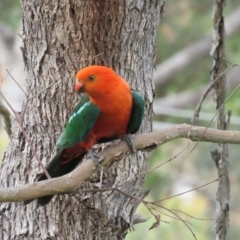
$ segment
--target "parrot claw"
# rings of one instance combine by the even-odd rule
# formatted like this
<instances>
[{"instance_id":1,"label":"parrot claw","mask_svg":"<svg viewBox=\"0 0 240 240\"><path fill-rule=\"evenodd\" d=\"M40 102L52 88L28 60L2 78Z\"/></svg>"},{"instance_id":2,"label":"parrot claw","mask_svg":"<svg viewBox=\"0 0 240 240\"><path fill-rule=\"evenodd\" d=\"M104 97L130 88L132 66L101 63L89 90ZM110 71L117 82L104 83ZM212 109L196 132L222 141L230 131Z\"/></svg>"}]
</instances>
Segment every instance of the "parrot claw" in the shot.
<instances>
[{"instance_id":1,"label":"parrot claw","mask_svg":"<svg viewBox=\"0 0 240 240\"><path fill-rule=\"evenodd\" d=\"M127 135L123 135L121 139L121 140L125 141L130 149L131 153L134 153L134 149L132 141L130 135L126 134Z\"/></svg>"},{"instance_id":2,"label":"parrot claw","mask_svg":"<svg viewBox=\"0 0 240 240\"><path fill-rule=\"evenodd\" d=\"M88 153L90 157L98 168L101 169L102 168L98 161L100 158L92 149L92 148L88 150Z\"/></svg>"}]
</instances>

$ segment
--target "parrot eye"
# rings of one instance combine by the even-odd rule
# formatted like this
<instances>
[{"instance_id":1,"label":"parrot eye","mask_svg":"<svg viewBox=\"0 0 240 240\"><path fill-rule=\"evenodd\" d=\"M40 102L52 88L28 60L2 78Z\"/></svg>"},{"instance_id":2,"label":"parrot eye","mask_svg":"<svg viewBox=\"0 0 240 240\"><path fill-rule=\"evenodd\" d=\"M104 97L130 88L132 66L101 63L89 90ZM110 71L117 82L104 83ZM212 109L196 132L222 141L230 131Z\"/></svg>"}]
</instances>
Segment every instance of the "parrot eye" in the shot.
<instances>
[{"instance_id":1,"label":"parrot eye","mask_svg":"<svg viewBox=\"0 0 240 240\"><path fill-rule=\"evenodd\" d=\"M95 76L94 75L90 75L89 77L89 81L91 81L95 80Z\"/></svg>"}]
</instances>

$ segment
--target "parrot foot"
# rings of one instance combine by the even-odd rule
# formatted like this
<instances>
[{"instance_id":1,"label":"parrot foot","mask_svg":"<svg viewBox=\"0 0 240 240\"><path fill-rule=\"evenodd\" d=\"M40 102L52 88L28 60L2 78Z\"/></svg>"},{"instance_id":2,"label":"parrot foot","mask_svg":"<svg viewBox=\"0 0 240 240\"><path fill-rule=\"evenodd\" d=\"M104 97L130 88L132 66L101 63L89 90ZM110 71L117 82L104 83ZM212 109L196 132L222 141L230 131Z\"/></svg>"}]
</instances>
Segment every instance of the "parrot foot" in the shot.
<instances>
[{"instance_id":1,"label":"parrot foot","mask_svg":"<svg viewBox=\"0 0 240 240\"><path fill-rule=\"evenodd\" d=\"M131 135L125 134L127 135L123 135L121 139L121 140L125 141L130 149L131 153L134 153L134 149L131 137L129 136Z\"/></svg>"},{"instance_id":2,"label":"parrot foot","mask_svg":"<svg viewBox=\"0 0 240 240\"><path fill-rule=\"evenodd\" d=\"M92 148L88 150L88 153L90 157L98 168L101 169L102 168L98 161L100 158L97 154L97 153L94 152Z\"/></svg>"}]
</instances>

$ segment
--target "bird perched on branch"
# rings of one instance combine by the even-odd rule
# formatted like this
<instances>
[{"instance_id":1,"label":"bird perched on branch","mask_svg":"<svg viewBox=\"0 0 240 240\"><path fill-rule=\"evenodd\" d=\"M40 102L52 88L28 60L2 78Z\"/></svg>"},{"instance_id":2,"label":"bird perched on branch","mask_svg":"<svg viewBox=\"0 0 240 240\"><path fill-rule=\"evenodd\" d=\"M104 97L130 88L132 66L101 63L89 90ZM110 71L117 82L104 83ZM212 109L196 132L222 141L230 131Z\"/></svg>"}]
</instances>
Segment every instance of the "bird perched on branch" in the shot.
<instances>
[{"instance_id":1,"label":"bird perched on branch","mask_svg":"<svg viewBox=\"0 0 240 240\"><path fill-rule=\"evenodd\" d=\"M132 134L136 133L140 126L143 118L144 108L144 101L140 93L131 91L129 84L122 78L118 75L110 68L103 66L89 66L79 71L76 75L75 91L79 93L82 92L86 93L76 107L68 122L64 131L58 140L56 144L58 151L46 169L52 178L59 177L70 172L79 164L87 152L98 166L98 158L97 154L93 152L92 148L95 143L101 143L117 139L122 139L127 142L133 152L132 142L128 134ZM38 205L46 205L50 201L53 195L38 198ZM47 179L46 175L43 173L38 180L39 181ZM27 204L33 200L24 202Z\"/></svg>"}]
</instances>

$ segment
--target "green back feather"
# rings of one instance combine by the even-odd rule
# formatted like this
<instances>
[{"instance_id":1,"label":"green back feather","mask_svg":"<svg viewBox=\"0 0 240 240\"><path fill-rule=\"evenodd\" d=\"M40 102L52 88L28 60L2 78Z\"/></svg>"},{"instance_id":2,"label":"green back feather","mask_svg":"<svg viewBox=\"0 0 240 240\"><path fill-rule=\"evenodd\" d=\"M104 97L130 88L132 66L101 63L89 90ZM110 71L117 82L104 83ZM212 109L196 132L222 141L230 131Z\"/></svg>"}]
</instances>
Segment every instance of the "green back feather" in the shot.
<instances>
[{"instance_id":1,"label":"green back feather","mask_svg":"<svg viewBox=\"0 0 240 240\"><path fill-rule=\"evenodd\" d=\"M91 102L88 95L84 95L81 100L77 105L74 110L74 111L69 120L64 131L57 141L56 146L58 148L65 149L73 146L79 142L83 142L86 138L92 129L100 113L100 109ZM127 134L133 134L137 132L141 125L144 113L144 100L140 93L132 91L133 103L131 115L128 125L127 130ZM114 140L115 137L107 139L109 138L100 140L100 142L104 142Z\"/></svg>"},{"instance_id":2,"label":"green back feather","mask_svg":"<svg viewBox=\"0 0 240 240\"><path fill-rule=\"evenodd\" d=\"M64 131L58 140L56 144L57 148L60 148L65 149L73 146L79 142L83 142L86 138L92 129L100 113L100 112L99 108L92 103L87 95L85 95L76 107L68 122Z\"/></svg>"},{"instance_id":3,"label":"green back feather","mask_svg":"<svg viewBox=\"0 0 240 240\"><path fill-rule=\"evenodd\" d=\"M140 93L138 92L132 91L133 103L131 116L129 122L127 129L127 134L133 134L137 132L141 125L144 114L144 100Z\"/></svg>"}]
</instances>

